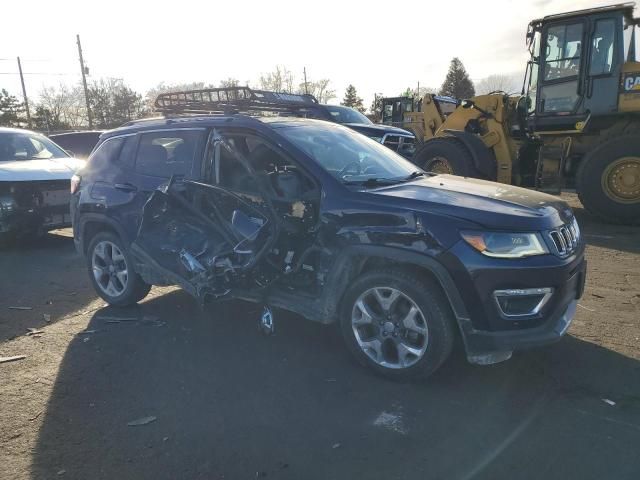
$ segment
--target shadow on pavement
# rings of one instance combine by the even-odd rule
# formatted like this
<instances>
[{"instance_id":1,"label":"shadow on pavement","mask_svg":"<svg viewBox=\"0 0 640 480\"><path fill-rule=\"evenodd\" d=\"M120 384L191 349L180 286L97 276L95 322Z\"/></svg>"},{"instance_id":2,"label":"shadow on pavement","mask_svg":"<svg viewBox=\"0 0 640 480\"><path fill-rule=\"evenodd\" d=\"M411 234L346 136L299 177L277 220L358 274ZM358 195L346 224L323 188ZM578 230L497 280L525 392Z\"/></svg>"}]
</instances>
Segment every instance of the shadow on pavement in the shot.
<instances>
[{"instance_id":1,"label":"shadow on pavement","mask_svg":"<svg viewBox=\"0 0 640 480\"><path fill-rule=\"evenodd\" d=\"M640 468L637 446L640 440L639 362L569 336L555 346L518 355L509 362L489 367L469 366L459 354L426 383L395 383L373 376L351 360L335 329L315 324L290 314L276 312L276 335L266 338L257 329L258 307L238 302L216 304L201 312L187 293L176 291L129 309L106 308L96 312L87 328L96 332L72 340L61 366L33 455L32 478L56 478L56 471L65 470L64 478L217 479L288 478L292 479L385 478L599 478L633 478ZM129 421L156 417L146 425L128 426ZM603 397L616 402L614 407L602 401Z\"/></svg>"},{"instance_id":2,"label":"shadow on pavement","mask_svg":"<svg viewBox=\"0 0 640 480\"><path fill-rule=\"evenodd\" d=\"M44 314L52 323L81 308L97 297L90 284L84 261L75 250L70 228L38 238L24 239L19 243L0 249L0 342L25 334L28 328L39 328L47 324ZM29 307L25 310L13 309L8 307Z\"/></svg>"},{"instance_id":3,"label":"shadow on pavement","mask_svg":"<svg viewBox=\"0 0 640 480\"><path fill-rule=\"evenodd\" d=\"M580 226L585 239L589 245L596 246L612 250L626 251L632 253L640 253L640 226L633 226L609 224L600 221L596 218L588 213L582 206L578 207L574 205L573 209Z\"/></svg>"}]
</instances>

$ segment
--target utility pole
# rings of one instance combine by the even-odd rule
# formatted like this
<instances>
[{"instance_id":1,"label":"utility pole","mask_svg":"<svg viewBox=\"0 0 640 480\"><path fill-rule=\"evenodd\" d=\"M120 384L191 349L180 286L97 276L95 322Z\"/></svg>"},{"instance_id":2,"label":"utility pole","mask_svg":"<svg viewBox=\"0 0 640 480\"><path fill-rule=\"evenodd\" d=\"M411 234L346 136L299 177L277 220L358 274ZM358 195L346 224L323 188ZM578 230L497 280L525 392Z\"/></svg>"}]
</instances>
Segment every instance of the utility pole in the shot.
<instances>
[{"instance_id":1,"label":"utility pole","mask_svg":"<svg viewBox=\"0 0 640 480\"><path fill-rule=\"evenodd\" d=\"M21 65L20 57L18 55L17 59L22 89L27 119L28 125L31 130L32 124L30 114L28 99L25 86L24 78L22 70Z\"/></svg>"},{"instance_id":2,"label":"utility pole","mask_svg":"<svg viewBox=\"0 0 640 480\"><path fill-rule=\"evenodd\" d=\"M305 94L308 94L307 80L306 71L306 67L304 67L303 70L304 78L304 82Z\"/></svg>"},{"instance_id":3,"label":"utility pole","mask_svg":"<svg viewBox=\"0 0 640 480\"><path fill-rule=\"evenodd\" d=\"M416 97L420 98L420 83L418 80L417 85Z\"/></svg>"},{"instance_id":4,"label":"utility pole","mask_svg":"<svg viewBox=\"0 0 640 480\"><path fill-rule=\"evenodd\" d=\"M86 79L86 70L84 64L81 46L79 34L77 34L77 44L81 69L82 78L84 90L86 104L88 123L89 129L92 129L93 127L88 91Z\"/></svg>"}]
</instances>

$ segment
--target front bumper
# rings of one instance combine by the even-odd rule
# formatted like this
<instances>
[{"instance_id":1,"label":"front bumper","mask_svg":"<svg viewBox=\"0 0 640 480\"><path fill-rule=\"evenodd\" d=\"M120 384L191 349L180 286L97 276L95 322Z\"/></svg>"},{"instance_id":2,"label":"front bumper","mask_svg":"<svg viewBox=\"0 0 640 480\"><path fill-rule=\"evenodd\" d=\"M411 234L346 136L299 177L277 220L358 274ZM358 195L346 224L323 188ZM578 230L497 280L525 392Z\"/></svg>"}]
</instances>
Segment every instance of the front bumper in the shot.
<instances>
[{"instance_id":1,"label":"front bumper","mask_svg":"<svg viewBox=\"0 0 640 480\"><path fill-rule=\"evenodd\" d=\"M67 181L43 181L41 182L8 182L1 185L0 206L0 235L7 236L19 236L25 234L40 233L59 228L71 226L71 218L69 210L69 194Z\"/></svg>"},{"instance_id":2,"label":"front bumper","mask_svg":"<svg viewBox=\"0 0 640 480\"><path fill-rule=\"evenodd\" d=\"M566 332L576 312L577 300L582 296L586 275L586 263L583 244L569 257L563 258L553 255L534 256L521 259L495 259L480 254L462 240L439 258L450 273L464 308L454 309L469 359L473 363L488 364L508 359L513 351L552 343L560 339ZM496 301L495 291L511 290L516 291L526 291L530 289L537 289L553 292L544 306L530 314L506 317Z\"/></svg>"},{"instance_id":3,"label":"front bumper","mask_svg":"<svg viewBox=\"0 0 640 480\"><path fill-rule=\"evenodd\" d=\"M540 346L556 342L566 333L571 324L576 312L578 300L583 294L586 276L586 260L582 260L579 266L568 280L562 290L562 298L556 300L556 307L551 311L546 312L537 326L518 330L487 331L475 330L470 322L462 322L461 326L466 348L468 360L472 363L481 364L489 364L508 359L513 351L523 349Z\"/></svg>"}]
</instances>

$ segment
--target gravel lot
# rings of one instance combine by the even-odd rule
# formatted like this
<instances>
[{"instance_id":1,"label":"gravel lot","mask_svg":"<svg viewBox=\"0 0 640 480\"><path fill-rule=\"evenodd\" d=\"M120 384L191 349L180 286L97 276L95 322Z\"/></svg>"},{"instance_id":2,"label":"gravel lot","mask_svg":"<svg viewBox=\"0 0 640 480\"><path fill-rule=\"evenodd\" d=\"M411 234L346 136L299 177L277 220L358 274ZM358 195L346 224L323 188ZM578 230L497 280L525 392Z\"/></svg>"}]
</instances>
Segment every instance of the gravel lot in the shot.
<instances>
[{"instance_id":1,"label":"gravel lot","mask_svg":"<svg viewBox=\"0 0 640 480\"><path fill-rule=\"evenodd\" d=\"M0 356L26 355L26 359L0 364L0 479L222 479L285 478L289 479L418 478L478 479L515 478L639 479L640 471L640 228L604 225L591 220L570 195L588 243L588 286L569 334L559 344L516 354L509 362L487 367L467 365L460 350L428 383L400 384L380 379L353 363L335 330L277 311L275 336L263 337L256 326L260 310L254 305L231 301L201 310L187 294L172 288L155 288L142 305L127 309L107 308L91 289L84 264L74 251L69 230L0 252ZM26 336L29 328L43 332Z\"/></svg>"}]
</instances>

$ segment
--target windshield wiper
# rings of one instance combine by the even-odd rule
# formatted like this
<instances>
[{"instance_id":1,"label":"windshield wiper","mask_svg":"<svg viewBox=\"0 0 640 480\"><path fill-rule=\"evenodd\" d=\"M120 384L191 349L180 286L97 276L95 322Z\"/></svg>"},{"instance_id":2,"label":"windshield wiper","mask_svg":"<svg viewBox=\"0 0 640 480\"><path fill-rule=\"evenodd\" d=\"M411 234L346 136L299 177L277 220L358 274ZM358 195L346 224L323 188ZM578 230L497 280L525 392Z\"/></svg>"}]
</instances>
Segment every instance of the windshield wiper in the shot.
<instances>
[{"instance_id":1,"label":"windshield wiper","mask_svg":"<svg viewBox=\"0 0 640 480\"><path fill-rule=\"evenodd\" d=\"M411 173L411 174L404 178L405 181L412 180L426 175L426 172L419 171L415 171Z\"/></svg>"},{"instance_id":2,"label":"windshield wiper","mask_svg":"<svg viewBox=\"0 0 640 480\"><path fill-rule=\"evenodd\" d=\"M390 185L398 183L399 181L398 179L382 178L378 178L374 177L372 178L368 178L364 180L353 180L344 182L345 185L355 185L367 187L367 188L372 187Z\"/></svg>"}]
</instances>

